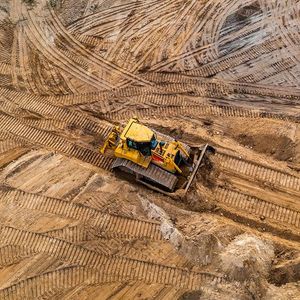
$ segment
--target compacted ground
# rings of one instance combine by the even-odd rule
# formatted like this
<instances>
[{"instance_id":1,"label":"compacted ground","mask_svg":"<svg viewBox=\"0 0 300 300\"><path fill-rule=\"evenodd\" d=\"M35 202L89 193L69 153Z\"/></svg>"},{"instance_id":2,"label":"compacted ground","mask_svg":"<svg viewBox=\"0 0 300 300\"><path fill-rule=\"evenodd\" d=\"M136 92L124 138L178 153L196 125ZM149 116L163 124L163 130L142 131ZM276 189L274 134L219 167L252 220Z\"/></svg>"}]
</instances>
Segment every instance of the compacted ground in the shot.
<instances>
[{"instance_id":1,"label":"compacted ground","mask_svg":"<svg viewBox=\"0 0 300 300\"><path fill-rule=\"evenodd\" d=\"M242 299L300 299L300 131L299 122L300 80L300 37L299 0L202 0L149 0L145 1L83 0L2 0L0 4L0 299ZM113 126L123 124L133 115L157 131L195 146L208 143L216 148L216 154L206 158L188 194L181 197L170 197L154 192L127 178L109 171L114 158L100 155L99 149Z\"/></svg>"}]
</instances>

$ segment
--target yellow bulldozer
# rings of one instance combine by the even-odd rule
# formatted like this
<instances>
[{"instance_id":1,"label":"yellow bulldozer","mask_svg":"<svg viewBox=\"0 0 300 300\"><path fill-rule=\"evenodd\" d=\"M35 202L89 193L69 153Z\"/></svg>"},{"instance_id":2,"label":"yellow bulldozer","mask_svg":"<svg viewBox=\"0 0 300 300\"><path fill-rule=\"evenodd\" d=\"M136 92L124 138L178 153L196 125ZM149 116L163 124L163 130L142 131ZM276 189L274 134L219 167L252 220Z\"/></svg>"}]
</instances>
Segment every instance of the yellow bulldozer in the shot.
<instances>
[{"instance_id":1,"label":"yellow bulldozer","mask_svg":"<svg viewBox=\"0 0 300 300\"><path fill-rule=\"evenodd\" d=\"M214 153L215 149L207 144L200 147L191 147L170 137L157 132L140 123L137 118L131 118L123 129L118 126L114 127L105 141L104 145L100 149L101 154L105 154L108 149L112 150L112 155L116 158L112 165L112 169L128 173L133 174L137 180L150 188L163 193L173 193L182 188L186 192L187 192L207 151Z\"/></svg>"}]
</instances>

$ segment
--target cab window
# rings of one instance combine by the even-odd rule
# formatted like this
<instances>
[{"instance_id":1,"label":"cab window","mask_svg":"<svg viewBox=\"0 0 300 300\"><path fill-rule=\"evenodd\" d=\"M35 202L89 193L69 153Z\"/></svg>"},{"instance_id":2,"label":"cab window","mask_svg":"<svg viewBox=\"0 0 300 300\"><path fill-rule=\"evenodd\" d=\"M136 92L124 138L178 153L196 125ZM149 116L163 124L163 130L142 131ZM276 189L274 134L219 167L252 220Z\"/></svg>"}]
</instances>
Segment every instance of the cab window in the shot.
<instances>
[{"instance_id":1,"label":"cab window","mask_svg":"<svg viewBox=\"0 0 300 300\"><path fill-rule=\"evenodd\" d=\"M137 143L129 139L126 140L127 144L128 147L133 149L138 150L138 146Z\"/></svg>"},{"instance_id":2,"label":"cab window","mask_svg":"<svg viewBox=\"0 0 300 300\"><path fill-rule=\"evenodd\" d=\"M150 142L141 142L136 144L138 145L138 150L140 151L142 155L147 156L151 156L151 153Z\"/></svg>"}]
</instances>

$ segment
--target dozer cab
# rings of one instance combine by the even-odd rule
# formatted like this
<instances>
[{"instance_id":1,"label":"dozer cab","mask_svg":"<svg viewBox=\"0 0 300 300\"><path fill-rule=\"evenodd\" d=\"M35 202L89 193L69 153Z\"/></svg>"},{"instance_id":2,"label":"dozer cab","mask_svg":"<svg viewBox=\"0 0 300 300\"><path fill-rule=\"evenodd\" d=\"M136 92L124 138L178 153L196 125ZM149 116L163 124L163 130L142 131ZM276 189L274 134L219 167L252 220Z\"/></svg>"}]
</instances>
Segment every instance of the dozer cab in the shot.
<instances>
[{"instance_id":1,"label":"dozer cab","mask_svg":"<svg viewBox=\"0 0 300 300\"><path fill-rule=\"evenodd\" d=\"M137 118L131 118L122 130L119 126L115 126L110 133L100 151L103 155L109 149L113 151L113 156L116 158L112 165L112 170L120 170L134 175L138 181L155 190L165 193L173 193L182 188L186 193L196 174L207 151L215 152L214 148L206 144L202 147L190 147L183 143L155 131L140 123Z\"/></svg>"}]
</instances>

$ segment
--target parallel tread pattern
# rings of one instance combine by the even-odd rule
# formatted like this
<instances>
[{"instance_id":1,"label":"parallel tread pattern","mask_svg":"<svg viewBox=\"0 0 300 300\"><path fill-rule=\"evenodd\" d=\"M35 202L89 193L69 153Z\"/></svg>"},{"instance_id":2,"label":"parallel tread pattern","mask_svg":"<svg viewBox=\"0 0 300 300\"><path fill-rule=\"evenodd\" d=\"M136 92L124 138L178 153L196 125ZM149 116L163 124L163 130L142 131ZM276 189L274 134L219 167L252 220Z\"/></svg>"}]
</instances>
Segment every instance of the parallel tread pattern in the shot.
<instances>
[{"instance_id":1,"label":"parallel tread pattern","mask_svg":"<svg viewBox=\"0 0 300 300\"><path fill-rule=\"evenodd\" d=\"M179 268L139 260L101 254L83 248L64 241L49 237L44 235L21 230L10 227L2 227L1 230L0 242L11 245L17 245L31 249L37 252L42 252L55 257L63 261L80 266L85 266L97 270L100 268L104 274L109 274L117 277L118 279L123 280L126 278L129 280L142 280L145 282L154 283L169 284L175 286L190 288L200 287L206 281L213 282L220 282L223 278L207 273L198 273Z\"/></svg>"},{"instance_id":2,"label":"parallel tread pattern","mask_svg":"<svg viewBox=\"0 0 300 300\"><path fill-rule=\"evenodd\" d=\"M299 122L298 118L293 116L289 116L258 111L246 109L240 107L224 106L219 106L207 104L193 104L189 106L165 106L159 107L143 108L133 111L126 110L122 112L110 113L104 114L108 119L115 120L125 120L133 116L137 116L141 118L153 116L157 116L166 117L186 115L199 117L200 116L213 116L230 117L253 118L260 118L275 119L287 121Z\"/></svg>"},{"instance_id":3,"label":"parallel tread pattern","mask_svg":"<svg viewBox=\"0 0 300 300\"><path fill-rule=\"evenodd\" d=\"M12 117L6 115L0 114L0 125L2 130L7 130L7 131L32 143L35 143L44 146L48 147L53 150L60 152L69 156L74 157L78 159L104 169L109 170L112 163L114 159L104 156L100 154L82 146L75 144L69 141L62 137L49 132L37 129L24 124L20 121Z\"/></svg>"},{"instance_id":4,"label":"parallel tread pattern","mask_svg":"<svg viewBox=\"0 0 300 300\"><path fill-rule=\"evenodd\" d=\"M100 135L104 134L107 130L112 128L111 126L102 124L93 120L87 115L71 110L65 107L57 106L46 100L46 97L42 97L32 94L21 93L16 91L0 88L0 92L3 96L8 98L15 102L20 107L24 109L33 111L47 118L49 117L56 120L56 125L60 128L63 126L61 122L69 124L75 124L80 127L90 130ZM45 122L49 122L46 119Z\"/></svg>"},{"instance_id":5,"label":"parallel tread pattern","mask_svg":"<svg viewBox=\"0 0 300 300\"><path fill-rule=\"evenodd\" d=\"M232 172L248 177L254 178L259 181L268 183L274 185L279 188L295 192L300 192L300 178L285 172L268 167L251 161L245 160L235 156L219 152L215 155L219 158L220 165L225 172Z\"/></svg>"},{"instance_id":6,"label":"parallel tread pattern","mask_svg":"<svg viewBox=\"0 0 300 300\"><path fill-rule=\"evenodd\" d=\"M246 194L242 192L219 186L216 191L215 195L218 202L223 203L229 207L233 207L246 214L251 214L258 217L262 216L276 221L286 225L288 224L298 228L300 228L300 212L286 207L281 206L271 202Z\"/></svg>"},{"instance_id":7,"label":"parallel tread pattern","mask_svg":"<svg viewBox=\"0 0 300 300\"><path fill-rule=\"evenodd\" d=\"M158 222L154 222L105 213L95 209L82 205L59 199L39 195L25 192L20 190L10 190L8 191L0 192L0 200L7 205L12 204L16 205L16 206L33 210L37 210L83 221L87 223L95 229L100 234L107 233L114 237L124 236L136 238L147 238L155 240L162 240L163 238L160 231L160 225Z\"/></svg>"}]
</instances>

